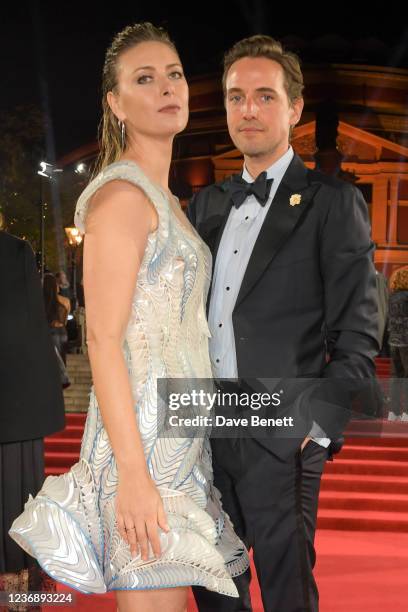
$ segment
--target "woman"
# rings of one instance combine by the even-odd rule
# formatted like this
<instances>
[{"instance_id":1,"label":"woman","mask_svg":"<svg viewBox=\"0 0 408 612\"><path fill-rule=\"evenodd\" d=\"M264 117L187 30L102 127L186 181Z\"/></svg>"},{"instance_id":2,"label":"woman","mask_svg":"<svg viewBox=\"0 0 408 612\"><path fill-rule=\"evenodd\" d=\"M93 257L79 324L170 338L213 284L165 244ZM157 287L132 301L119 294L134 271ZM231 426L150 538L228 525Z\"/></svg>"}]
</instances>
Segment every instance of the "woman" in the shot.
<instances>
[{"instance_id":1,"label":"woman","mask_svg":"<svg viewBox=\"0 0 408 612\"><path fill-rule=\"evenodd\" d=\"M68 281L67 276L64 271L65 270L60 270L60 271L56 273L55 278L57 282L58 288L58 295L60 295L69 299L71 296L71 288Z\"/></svg>"},{"instance_id":2,"label":"woman","mask_svg":"<svg viewBox=\"0 0 408 612\"><path fill-rule=\"evenodd\" d=\"M131 610L178 612L185 611L188 585L200 585L236 598L238 592L231 578L244 572L248 566L248 553L234 532L228 516L222 512L218 491L213 487L209 437L167 438L157 435L164 411L157 395L157 378L211 378L205 308L211 265L211 254L189 223L167 185L174 136L185 128L188 118L188 88L177 51L165 32L149 24L136 24L118 33L107 53L103 73L103 109L102 142L99 172L78 199L75 219L77 227L84 231L84 280L89 354L94 382L79 463L65 476L47 479L41 494L29 502L24 513L18 517L9 533L57 579L88 593L115 589L120 612ZM61 559L61 546L67 552Z\"/></svg>"},{"instance_id":3,"label":"woman","mask_svg":"<svg viewBox=\"0 0 408 612\"><path fill-rule=\"evenodd\" d=\"M389 333L389 341L392 363L392 370L391 405L392 409L389 413L388 420L400 420L408 423L408 307L408 266L399 269L394 272L390 280L389 315L388 321Z\"/></svg>"},{"instance_id":4,"label":"woman","mask_svg":"<svg viewBox=\"0 0 408 612\"><path fill-rule=\"evenodd\" d=\"M66 344L68 339L66 326L68 315L70 312L70 299L59 294L57 281L54 275L50 273L45 273L43 283L43 291L47 320L50 328L54 343L65 364L66 364Z\"/></svg>"},{"instance_id":5,"label":"woman","mask_svg":"<svg viewBox=\"0 0 408 612\"><path fill-rule=\"evenodd\" d=\"M55 274L55 277L57 282L59 295L60 295L69 299L71 291L70 290L70 284L67 278L66 274L64 270L61 270Z\"/></svg>"}]
</instances>

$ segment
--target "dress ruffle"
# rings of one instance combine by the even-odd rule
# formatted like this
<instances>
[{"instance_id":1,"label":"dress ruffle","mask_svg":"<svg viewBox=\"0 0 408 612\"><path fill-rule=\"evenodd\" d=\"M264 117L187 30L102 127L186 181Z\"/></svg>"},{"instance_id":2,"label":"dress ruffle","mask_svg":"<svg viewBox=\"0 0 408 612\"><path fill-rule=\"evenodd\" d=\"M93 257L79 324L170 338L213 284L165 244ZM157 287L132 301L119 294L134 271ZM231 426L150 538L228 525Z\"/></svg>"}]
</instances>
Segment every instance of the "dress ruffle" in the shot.
<instances>
[{"instance_id":1,"label":"dress ruffle","mask_svg":"<svg viewBox=\"0 0 408 612\"><path fill-rule=\"evenodd\" d=\"M169 534L159 530L162 554L159 560L154 557L151 550L148 561L141 561L140 554L132 559L129 545L122 539L118 531L115 519L114 496L107 502L101 516L98 506L98 497L90 465L82 458L68 473L58 476L48 476L41 490L35 498L30 495L22 514L15 519L9 532L10 536L29 554L36 558L40 565L52 578L84 593L103 593L107 591L121 589L150 589L186 585L198 585L236 598L238 594L231 577L242 573L248 566L248 558L245 549L235 534L230 524L217 525L208 512L202 509L186 494L170 489L159 487L170 530ZM226 561L225 556L231 553L235 546L235 555ZM217 505L213 502L215 513Z\"/></svg>"}]
</instances>

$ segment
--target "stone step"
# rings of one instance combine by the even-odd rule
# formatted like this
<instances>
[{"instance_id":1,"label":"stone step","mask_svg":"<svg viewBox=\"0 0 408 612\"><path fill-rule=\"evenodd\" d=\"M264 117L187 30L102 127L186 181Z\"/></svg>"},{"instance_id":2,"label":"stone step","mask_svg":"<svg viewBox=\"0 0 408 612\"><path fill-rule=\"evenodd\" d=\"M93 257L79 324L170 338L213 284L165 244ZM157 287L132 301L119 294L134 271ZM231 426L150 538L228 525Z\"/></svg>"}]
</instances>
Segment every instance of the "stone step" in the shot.
<instances>
[{"instance_id":1,"label":"stone step","mask_svg":"<svg viewBox=\"0 0 408 612\"><path fill-rule=\"evenodd\" d=\"M85 378L87 379L81 378L79 380L74 376L70 376L71 385L82 385L82 386L86 385L87 389L90 389L92 386L92 378Z\"/></svg>"},{"instance_id":2,"label":"stone step","mask_svg":"<svg viewBox=\"0 0 408 612\"><path fill-rule=\"evenodd\" d=\"M89 398L91 391L92 386L91 384L84 386L83 384L77 385L74 380L71 379L71 386L64 390L64 394L68 397L85 397Z\"/></svg>"},{"instance_id":3,"label":"stone step","mask_svg":"<svg viewBox=\"0 0 408 612\"><path fill-rule=\"evenodd\" d=\"M87 374L79 373L74 373L73 378L77 383L85 383L87 384L91 382L92 380L92 376Z\"/></svg>"},{"instance_id":4,"label":"stone step","mask_svg":"<svg viewBox=\"0 0 408 612\"><path fill-rule=\"evenodd\" d=\"M65 403L70 402L79 403L88 405L89 403L89 399L88 395L71 394L71 395L64 395Z\"/></svg>"},{"instance_id":5,"label":"stone step","mask_svg":"<svg viewBox=\"0 0 408 612\"><path fill-rule=\"evenodd\" d=\"M77 403L73 403L73 404L65 406L65 410L66 412L83 413L87 413L88 409L88 404L85 405Z\"/></svg>"},{"instance_id":6,"label":"stone step","mask_svg":"<svg viewBox=\"0 0 408 612\"><path fill-rule=\"evenodd\" d=\"M80 383L75 380L76 379L71 380L71 386L67 388L66 392L69 394L73 392L73 391L77 392L81 394L88 394L90 391L90 385L87 383Z\"/></svg>"},{"instance_id":7,"label":"stone step","mask_svg":"<svg viewBox=\"0 0 408 612\"><path fill-rule=\"evenodd\" d=\"M71 397L73 396L64 398L65 407L67 408L68 406L72 407L78 405L82 406L87 408L89 404L89 400L88 398L80 397Z\"/></svg>"},{"instance_id":8,"label":"stone step","mask_svg":"<svg viewBox=\"0 0 408 612\"><path fill-rule=\"evenodd\" d=\"M79 355L67 354L67 366L69 367L76 368L85 367L90 368L90 365L88 356L80 354Z\"/></svg>"},{"instance_id":9,"label":"stone step","mask_svg":"<svg viewBox=\"0 0 408 612\"><path fill-rule=\"evenodd\" d=\"M89 361L87 355L81 354L69 353L68 352L67 359L72 362L76 362Z\"/></svg>"},{"instance_id":10,"label":"stone step","mask_svg":"<svg viewBox=\"0 0 408 612\"><path fill-rule=\"evenodd\" d=\"M82 373L90 375L91 371L90 366L83 364L72 366L72 364L67 364L67 368L69 372L76 373Z\"/></svg>"}]
</instances>

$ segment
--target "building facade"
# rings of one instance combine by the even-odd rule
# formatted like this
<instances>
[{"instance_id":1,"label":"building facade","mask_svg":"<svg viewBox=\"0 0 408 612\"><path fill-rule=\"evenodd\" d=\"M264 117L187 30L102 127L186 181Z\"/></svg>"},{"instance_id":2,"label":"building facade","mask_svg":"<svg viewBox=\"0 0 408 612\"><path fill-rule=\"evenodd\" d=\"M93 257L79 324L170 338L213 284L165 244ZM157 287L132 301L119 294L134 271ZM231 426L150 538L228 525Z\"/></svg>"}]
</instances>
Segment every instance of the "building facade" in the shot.
<instances>
[{"instance_id":1,"label":"building facade","mask_svg":"<svg viewBox=\"0 0 408 612\"><path fill-rule=\"evenodd\" d=\"M295 128L292 138L293 147L309 168L316 168L352 182L361 189L369 208L373 239L376 244L375 262L377 267L389 277L393 270L408 263L408 70L387 67L330 64L305 67L305 106L300 125ZM241 170L243 159L230 140L227 129L220 74L196 77L190 80L190 120L187 128L175 141L170 181L171 187L185 205L193 193L211 183ZM74 151L58 161L64 169L61 187L73 204L86 183L86 174L75 172L81 162L89 169L98 151L96 141Z\"/></svg>"}]
</instances>

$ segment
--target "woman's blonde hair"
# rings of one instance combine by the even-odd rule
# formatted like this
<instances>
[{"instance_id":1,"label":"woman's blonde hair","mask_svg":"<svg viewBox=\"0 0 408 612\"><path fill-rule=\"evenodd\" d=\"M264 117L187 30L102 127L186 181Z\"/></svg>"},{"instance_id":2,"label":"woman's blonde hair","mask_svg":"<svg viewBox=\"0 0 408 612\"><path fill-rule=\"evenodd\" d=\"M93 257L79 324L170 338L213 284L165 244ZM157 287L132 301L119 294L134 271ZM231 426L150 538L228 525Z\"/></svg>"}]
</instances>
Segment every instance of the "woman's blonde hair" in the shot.
<instances>
[{"instance_id":1,"label":"woman's blonde hair","mask_svg":"<svg viewBox=\"0 0 408 612\"><path fill-rule=\"evenodd\" d=\"M129 25L116 35L106 53L103 69L102 84L102 105L103 113L99 127L99 154L94 167L93 177L108 165L118 160L126 146L126 137L122 144L121 131L118 120L112 111L107 101L107 94L111 91L117 93L117 67L119 57L125 52L143 42L160 42L166 44L177 53L176 47L171 40L167 31L148 22Z\"/></svg>"},{"instance_id":2,"label":"woman's blonde hair","mask_svg":"<svg viewBox=\"0 0 408 612\"><path fill-rule=\"evenodd\" d=\"M404 291L408 291L408 265L398 269L393 272L390 278L390 282L389 284L391 292Z\"/></svg>"}]
</instances>

